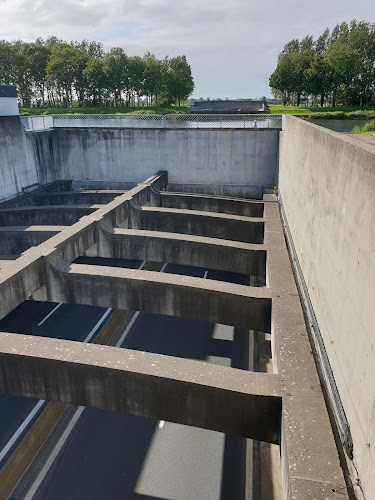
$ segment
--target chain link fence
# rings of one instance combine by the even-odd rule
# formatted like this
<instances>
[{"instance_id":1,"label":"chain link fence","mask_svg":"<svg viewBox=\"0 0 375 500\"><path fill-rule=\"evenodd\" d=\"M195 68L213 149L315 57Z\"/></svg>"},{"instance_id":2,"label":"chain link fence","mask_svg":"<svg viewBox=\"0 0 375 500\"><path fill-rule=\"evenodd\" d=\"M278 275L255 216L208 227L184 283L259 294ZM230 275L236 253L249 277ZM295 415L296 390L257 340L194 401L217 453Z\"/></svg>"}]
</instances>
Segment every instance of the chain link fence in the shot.
<instances>
[{"instance_id":1,"label":"chain link fence","mask_svg":"<svg viewBox=\"0 0 375 500\"><path fill-rule=\"evenodd\" d=\"M282 115L186 115L180 114L164 115L133 115L129 114L123 115L78 115L54 115L21 117L21 121L27 131L35 131L44 130L52 128L92 127L107 128L166 128L170 129L179 128L183 129L190 128L236 128L248 129L263 128L282 129Z\"/></svg>"}]
</instances>

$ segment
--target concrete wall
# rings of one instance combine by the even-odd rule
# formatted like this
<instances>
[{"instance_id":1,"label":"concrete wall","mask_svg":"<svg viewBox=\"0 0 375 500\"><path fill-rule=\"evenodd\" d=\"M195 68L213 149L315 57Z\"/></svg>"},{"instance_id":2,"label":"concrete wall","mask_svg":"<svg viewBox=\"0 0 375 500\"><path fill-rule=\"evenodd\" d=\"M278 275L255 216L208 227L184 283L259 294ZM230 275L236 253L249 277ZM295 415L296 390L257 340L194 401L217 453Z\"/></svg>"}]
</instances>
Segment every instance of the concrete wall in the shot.
<instances>
[{"instance_id":1,"label":"concrete wall","mask_svg":"<svg viewBox=\"0 0 375 500\"><path fill-rule=\"evenodd\" d=\"M251 195L259 192L258 186L275 184L277 177L278 143L278 130L261 129L248 131L244 130L217 130L123 129L108 129L79 128L75 129L57 129L53 131L52 145L46 142L41 151L52 150L51 162L59 167L59 179L100 180L130 182L140 182L158 170L168 170L169 181L176 188L183 189L183 184L194 185L197 191L207 190L209 186L215 186L224 194L242 193L246 195L246 188ZM48 153L44 157L46 162Z\"/></svg>"},{"instance_id":2,"label":"concrete wall","mask_svg":"<svg viewBox=\"0 0 375 500\"><path fill-rule=\"evenodd\" d=\"M171 189L226 195L260 198L262 194L261 186L273 186L277 181L277 171L279 134L277 129L238 130L220 129L166 129L60 128L38 132L25 132L18 117L1 117L0 122L0 174L1 186L0 201L11 198L22 192L22 188L37 183L44 184L60 180L71 180L92 183L105 180L109 187L118 184L141 182L158 170L168 170Z\"/></svg>"},{"instance_id":3,"label":"concrete wall","mask_svg":"<svg viewBox=\"0 0 375 500\"><path fill-rule=\"evenodd\" d=\"M287 117L285 131L281 133L280 152L279 190L299 262L306 282L311 300L350 427L354 445L354 460L367 499L373 498L375 490L375 378L374 374L375 358L375 326L373 314L375 295L375 149L348 137L311 124L298 118Z\"/></svg>"},{"instance_id":4,"label":"concrete wall","mask_svg":"<svg viewBox=\"0 0 375 500\"><path fill-rule=\"evenodd\" d=\"M32 146L20 121L19 117L8 116L4 117L0 116L0 202L13 197L21 193L23 188L39 182L38 171L35 160Z\"/></svg>"}]
</instances>

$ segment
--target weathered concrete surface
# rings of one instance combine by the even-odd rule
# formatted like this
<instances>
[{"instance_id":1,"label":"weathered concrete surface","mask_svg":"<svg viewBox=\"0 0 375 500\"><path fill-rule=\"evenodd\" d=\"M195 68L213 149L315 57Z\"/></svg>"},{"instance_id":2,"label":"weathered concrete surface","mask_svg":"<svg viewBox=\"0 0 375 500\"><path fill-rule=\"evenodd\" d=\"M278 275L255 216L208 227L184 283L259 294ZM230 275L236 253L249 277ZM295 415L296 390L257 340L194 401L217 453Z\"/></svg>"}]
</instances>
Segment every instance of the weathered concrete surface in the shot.
<instances>
[{"instance_id":1,"label":"weathered concrete surface","mask_svg":"<svg viewBox=\"0 0 375 500\"><path fill-rule=\"evenodd\" d=\"M110 182L141 182L159 169L168 170L171 183L184 184L214 185L227 191L221 194L240 194L243 190L243 185L258 186L275 184L277 177L278 148L279 134L277 130L228 130L213 129L209 130L177 129L113 129L83 128L67 129L59 128L52 131L48 141L41 142L41 137L45 134L34 134L38 146L39 156L44 158L45 169L58 166L60 179L72 179L94 181L105 179Z\"/></svg>"},{"instance_id":2,"label":"weathered concrete surface","mask_svg":"<svg viewBox=\"0 0 375 500\"><path fill-rule=\"evenodd\" d=\"M265 276L266 258L266 246L259 244L250 244L220 239L174 233L129 229L114 229L102 227L100 234L98 255L102 257L129 259L137 259L149 261L162 262L207 268L240 273L247 275Z\"/></svg>"},{"instance_id":3,"label":"weathered concrete surface","mask_svg":"<svg viewBox=\"0 0 375 500\"><path fill-rule=\"evenodd\" d=\"M168 208L175 208L192 210L197 211L206 211L249 217L262 217L264 204L260 201L252 201L241 199L209 196L207 195L188 194L165 192L157 192L152 189L151 196L151 201L153 206Z\"/></svg>"},{"instance_id":4,"label":"weathered concrete surface","mask_svg":"<svg viewBox=\"0 0 375 500\"><path fill-rule=\"evenodd\" d=\"M0 227L0 254L5 255L16 255L20 254L29 248L40 244L66 228L66 226L8 226L4 227Z\"/></svg>"},{"instance_id":5,"label":"weathered concrete surface","mask_svg":"<svg viewBox=\"0 0 375 500\"><path fill-rule=\"evenodd\" d=\"M373 315L375 291L375 158L374 149L351 138L288 116L285 131L281 136L279 189L299 262L348 421L353 441L354 462L367 498L371 498L375 489L375 332Z\"/></svg>"},{"instance_id":6,"label":"weathered concrete surface","mask_svg":"<svg viewBox=\"0 0 375 500\"><path fill-rule=\"evenodd\" d=\"M167 187L167 191L176 192L181 192L193 194L199 194L219 196L237 197L250 199L253 200L261 200L263 192L262 186L257 185L245 184L202 184L194 183L196 184L182 184L170 182Z\"/></svg>"},{"instance_id":7,"label":"weathered concrete surface","mask_svg":"<svg viewBox=\"0 0 375 500\"><path fill-rule=\"evenodd\" d=\"M270 332L271 318L271 300L269 291L264 288L251 287L193 277L168 274L139 270L77 264L68 265L65 261L51 260L47 272L47 287L49 301L94 305L100 307L110 307L116 309L135 310L187 318L194 318L215 323L227 324L258 331Z\"/></svg>"},{"instance_id":8,"label":"weathered concrete surface","mask_svg":"<svg viewBox=\"0 0 375 500\"><path fill-rule=\"evenodd\" d=\"M18 116L6 117L0 116L0 184L1 188L0 193L0 201L9 199L21 193L23 188L30 185L38 183L40 181L37 162L34 160L33 150Z\"/></svg>"},{"instance_id":9,"label":"weathered concrete surface","mask_svg":"<svg viewBox=\"0 0 375 500\"><path fill-rule=\"evenodd\" d=\"M281 374L284 384L281 447L281 456L284 490L284 498L310 500L320 499L334 500L338 497L331 489L344 488L340 493L340 498L347 498L344 479L341 468L332 430L306 329L305 321L286 246L277 204L267 203L265 207L265 242L267 246L267 259L268 285L272 292L272 356L275 373ZM267 195L272 199L274 195Z\"/></svg>"},{"instance_id":10,"label":"weathered concrete surface","mask_svg":"<svg viewBox=\"0 0 375 500\"><path fill-rule=\"evenodd\" d=\"M277 444L279 438L281 402L279 376L248 372L211 364L145 352L69 341L7 333L0 333L0 392L28 397L58 401L122 412L240 435Z\"/></svg>"},{"instance_id":11,"label":"weathered concrete surface","mask_svg":"<svg viewBox=\"0 0 375 500\"><path fill-rule=\"evenodd\" d=\"M59 192L45 192L30 194L17 198L13 201L9 201L6 205L8 207L27 207L49 205L86 205L105 204L111 201L116 196L123 193L109 192L87 192L61 191Z\"/></svg>"},{"instance_id":12,"label":"weathered concrete surface","mask_svg":"<svg viewBox=\"0 0 375 500\"><path fill-rule=\"evenodd\" d=\"M29 297L46 282L46 278L45 263L42 256L40 246L30 249L8 265L1 269L0 278L0 320Z\"/></svg>"},{"instance_id":13,"label":"weathered concrete surface","mask_svg":"<svg viewBox=\"0 0 375 500\"><path fill-rule=\"evenodd\" d=\"M28 207L0 208L0 226L17 226L40 225L56 225L65 226L73 224L78 221L78 219L85 215L90 214L100 207L99 205L53 205L49 206L45 205L40 207L36 206Z\"/></svg>"},{"instance_id":14,"label":"weathered concrete surface","mask_svg":"<svg viewBox=\"0 0 375 500\"><path fill-rule=\"evenodd\" d=\"M159 207L139 207L135 204L131 204L132 209L131 218L132 227L136 229L142 229L154 231L163 231L197 235L243 242L250 243L263 243L264 221L260 218L255 218L235 216L208 212L201 212L192 210L170 209Z\"/></svg>"}]
</instances>

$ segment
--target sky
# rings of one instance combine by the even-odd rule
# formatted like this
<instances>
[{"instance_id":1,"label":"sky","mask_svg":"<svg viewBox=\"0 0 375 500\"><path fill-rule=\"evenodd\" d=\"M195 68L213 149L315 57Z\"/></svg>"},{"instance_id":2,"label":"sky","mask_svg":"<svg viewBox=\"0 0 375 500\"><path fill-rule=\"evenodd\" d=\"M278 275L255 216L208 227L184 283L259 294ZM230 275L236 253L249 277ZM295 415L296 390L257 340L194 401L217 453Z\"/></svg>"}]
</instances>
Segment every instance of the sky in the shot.
<instances>
[{"instance_id":1,"label":"sky","mask_svg":"<svg viewBox=\"0 0 375 500\"><path fill-rule=\"evenodd\" d=\"M336 24L353 19L375 22L375 0L317 0L308 2L301 0L233 0L229 1L211 0L0 0L0 39L11 40L20 39L30 42L39 37L45 38L54 35L67 41L87 39L102 42L106 51L112 47L122 47L128 55L142 55L148 50L159 58L186 54L195 82L194 98L243 98L272 97L267 80L276 66L277 57L287 42L295 38L302 39L308 34L317 38L328 26L331 30Z\"/></svg>"}]
</instances>

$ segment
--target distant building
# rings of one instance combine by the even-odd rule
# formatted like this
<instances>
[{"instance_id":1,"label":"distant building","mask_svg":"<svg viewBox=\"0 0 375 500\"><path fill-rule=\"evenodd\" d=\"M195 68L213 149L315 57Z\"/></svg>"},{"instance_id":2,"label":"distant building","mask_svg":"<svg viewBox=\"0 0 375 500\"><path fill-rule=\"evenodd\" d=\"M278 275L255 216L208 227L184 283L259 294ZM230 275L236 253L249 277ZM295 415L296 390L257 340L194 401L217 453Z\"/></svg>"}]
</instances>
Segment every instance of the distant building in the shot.
<instances>
[{"instance_id":1,"label":"distant building","mask_svg":"<svg viewBox=\"0 0 375 500\"><path fill-rule=\"evenodd\" d=\"M15 85L0 85L0 116L12 116L19 115L19 111L17 99L17 90Z\"/></svg>"},{"instance_id":2,"label":"distant building","mask_svg":"<svg viewBox=\"0 0 375 500\"><path fill-rule=\"evenodd\" d=\"M190 106L187 113L192 114L254 114L265 113L267 109L266 101L259 100L227 100L225 101L196 101L194 105Z\"/></svg>"}]
</instances>

